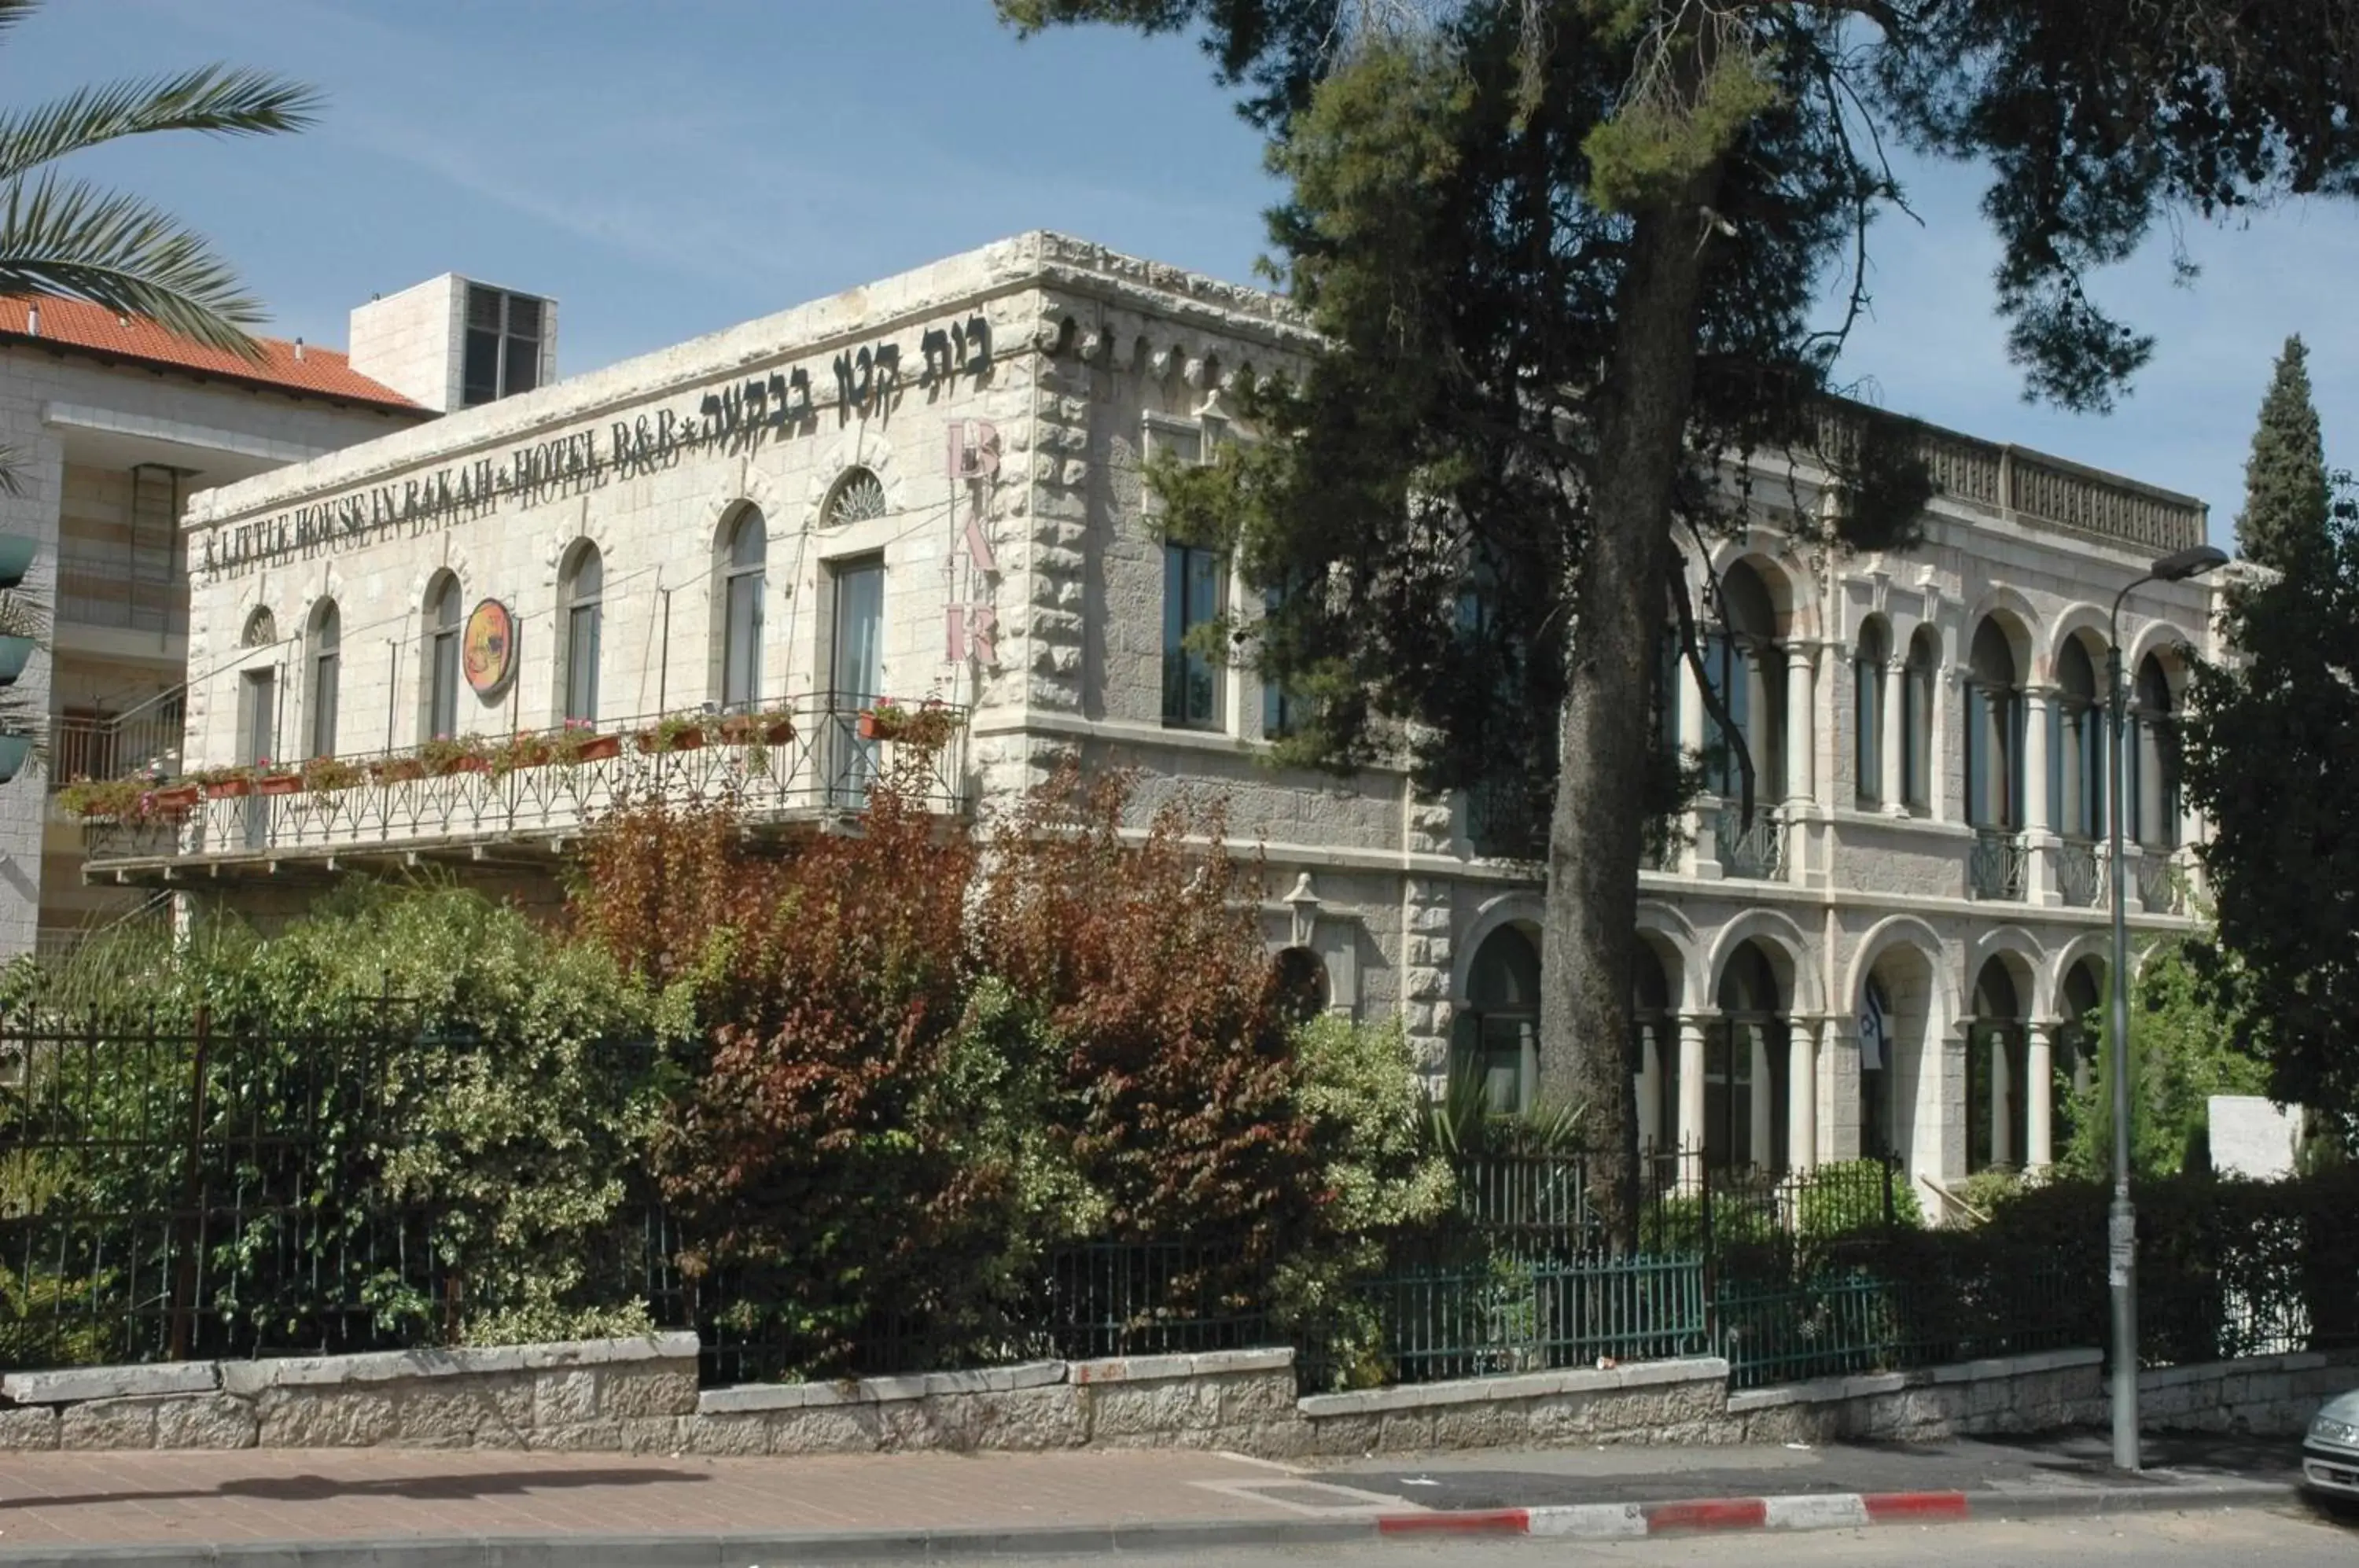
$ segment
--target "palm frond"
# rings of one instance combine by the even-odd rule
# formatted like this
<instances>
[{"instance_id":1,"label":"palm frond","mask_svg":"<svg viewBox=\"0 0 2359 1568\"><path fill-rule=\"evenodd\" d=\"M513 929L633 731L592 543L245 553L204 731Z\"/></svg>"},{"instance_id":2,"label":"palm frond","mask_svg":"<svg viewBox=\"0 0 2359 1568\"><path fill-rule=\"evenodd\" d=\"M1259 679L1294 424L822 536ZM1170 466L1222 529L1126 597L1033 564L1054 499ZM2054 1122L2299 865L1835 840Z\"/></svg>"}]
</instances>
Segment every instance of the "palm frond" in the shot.
<instances>
[{"instance_id":1,"label":"palm frond","mask_svg":"<svg viewBox=\"0 0 2359 1568\"><path fill-rule=\"evenodd\" d=\"M262 349L244 329L265 319L260 304L240 290L231 268L202 236L138 197L49 175L35 182L13 181L0 205L0 293L43 292L82 299L122 312L148 316L168 330L208 346L259 359Z\"/></svg>"},{"instance_id":2,"label":"palm frond","mask_svg":"<svg viewBox=\"0 0 2359 1568\"><path fill-rule=\"evenodd\" d=\"M0 445L0 495L14 496L22 495L21 467L25 458L21 451L12 446Z\"/></svg>"},{"instance_id":3,"label":"palm frond","mask_svg":"<svg viewBox=\"0 0 2359 1568\"><path fill-rule=\"evenodd\" d=\"M173 75L125 81L84 88L52 103L0 114L0 180L15 179L44 164L77 151L122 137L164 131L191 131L221 135L264 135L299 130L313 123L323 101L313 88L260 71L212 64Z\"/></svg>"},{"instance_id":4,"label":"palm frond","mask_svg":"<svg viewBox=\"0 0 2359 1568\"><path fill-rule=\"evenodd\" d=\"M29 16L38 6L40 0L0 0L0 33L4 33Z\"/></svg>"}]
</instances>

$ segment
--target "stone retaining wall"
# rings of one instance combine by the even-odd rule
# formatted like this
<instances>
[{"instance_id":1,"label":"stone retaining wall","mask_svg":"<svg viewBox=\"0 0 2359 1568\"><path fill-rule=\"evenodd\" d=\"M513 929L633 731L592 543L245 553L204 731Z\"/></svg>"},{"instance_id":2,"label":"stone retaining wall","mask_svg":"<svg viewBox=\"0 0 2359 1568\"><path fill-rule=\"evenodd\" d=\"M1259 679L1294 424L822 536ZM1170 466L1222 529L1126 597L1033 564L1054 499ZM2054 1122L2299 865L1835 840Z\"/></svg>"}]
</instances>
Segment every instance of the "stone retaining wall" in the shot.
<instances>
[{"instance_id":1,"label":"stone retaining wall","mask_svg":"<svg viewBox=\"0 0 2359 1568\"><path fill-rule=\"evenodd\" d=\"M564 1449L737 1455L1162 1446L1214 1448L1283 1459L1510 1446L1924 1440L2102 1423L2107 1409L2100 1353L2074 1350L1729 1393L1725 1361L1700 1358L1296 1397L1291 1351L1277 1349L1023 1365L975 1371L812 1384L697 1388L697 1337L681 1334L559 1345L17 1373L0 1377L0 1450L386 1446ZM2359 1355L2273 1356L2142 1374L2142 1411L2147 1426L2288 1436L2301 1431L2323 1398L2359 1382Z\"/></svg>"}]
</instances>

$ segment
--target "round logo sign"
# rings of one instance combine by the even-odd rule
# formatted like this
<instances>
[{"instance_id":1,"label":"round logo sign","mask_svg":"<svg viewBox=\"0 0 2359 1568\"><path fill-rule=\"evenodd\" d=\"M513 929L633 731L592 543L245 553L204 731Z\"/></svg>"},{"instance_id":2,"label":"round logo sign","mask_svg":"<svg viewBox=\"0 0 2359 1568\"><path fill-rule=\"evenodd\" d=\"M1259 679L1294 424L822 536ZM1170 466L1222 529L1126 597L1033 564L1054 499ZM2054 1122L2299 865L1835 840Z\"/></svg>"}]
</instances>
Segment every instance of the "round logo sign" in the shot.
<instances>
[{"instance_id":1,"label":"round logo sign","mask_svg":"<svg viewBox=\"0 0 2359 1568\"><path fill-rule=\"evenodd\" d=\"M465 625L462 639L462 664L468 683L479 695L491 696L506 683L515 659L515 629L512 615L505 604L488 597L476 604Z\"/></svg>"}]
</instances>

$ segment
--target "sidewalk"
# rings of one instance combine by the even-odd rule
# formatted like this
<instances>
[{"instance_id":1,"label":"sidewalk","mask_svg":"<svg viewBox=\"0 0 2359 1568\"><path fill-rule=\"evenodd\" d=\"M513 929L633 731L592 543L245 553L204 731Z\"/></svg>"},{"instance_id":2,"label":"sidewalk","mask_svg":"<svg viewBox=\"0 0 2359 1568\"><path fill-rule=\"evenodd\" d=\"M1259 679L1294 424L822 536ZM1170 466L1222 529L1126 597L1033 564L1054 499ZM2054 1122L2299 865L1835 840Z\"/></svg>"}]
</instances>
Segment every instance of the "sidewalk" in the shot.
<instances>
[{"instance_id":1,"label":"sidewalk","mask_svg":"<svg viewBox=\"0 0 2359 1568\"><path fill-rule=\"evenodd\" d=\"M2279 1504L2292 1470L2277 1445L2157 1443L2144 1477L2113 1477L2102 1436L2021 1445L1962 1443L1912 1448L1657 1450L1627 1448L1448 1454L1421 1464L1344 1464L1294 1469L1226 1455L1180 1451L753 1459L380 1450L0 1455L0 1561L238 1561L266 1542L275 1564L543 1561L580 1568L654 1562L747 1563L812 1553L884 1557L1343 1541L1436 1528L1541 1529L1614 1511L1646 1529L1860 1524L1883 1517L1936 1518ZM1709 1499L1811 1498L1739 1508ZM1846 1512L1843 1494L1912 1495L1876 1497ZM1674 1500L1707 1500L1697 1509L1664 1509Z\"/></svg>"}]
</instances>

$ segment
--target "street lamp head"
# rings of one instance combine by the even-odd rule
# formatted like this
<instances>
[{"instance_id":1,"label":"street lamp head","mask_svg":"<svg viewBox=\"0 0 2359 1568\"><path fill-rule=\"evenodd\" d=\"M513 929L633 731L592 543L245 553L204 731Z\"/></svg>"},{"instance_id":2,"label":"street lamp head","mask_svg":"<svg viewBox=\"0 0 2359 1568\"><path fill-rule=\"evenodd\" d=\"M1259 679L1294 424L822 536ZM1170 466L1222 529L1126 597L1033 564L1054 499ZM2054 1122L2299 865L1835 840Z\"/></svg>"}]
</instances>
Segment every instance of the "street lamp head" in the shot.
<instances>
[{"instance_id":1,"label":"street lamp head","mask_svg":"<svg viewBox=\"0 0 2359 1568\"><path fill-rule=\"evenodd\" d=\"M2169 583L2182 582L2212 571L2227 563L2230 559L2225 552L2206 543L2176 551L2154 561L2149 572L2155 580Z\"/></svg>"}]
</instances>

